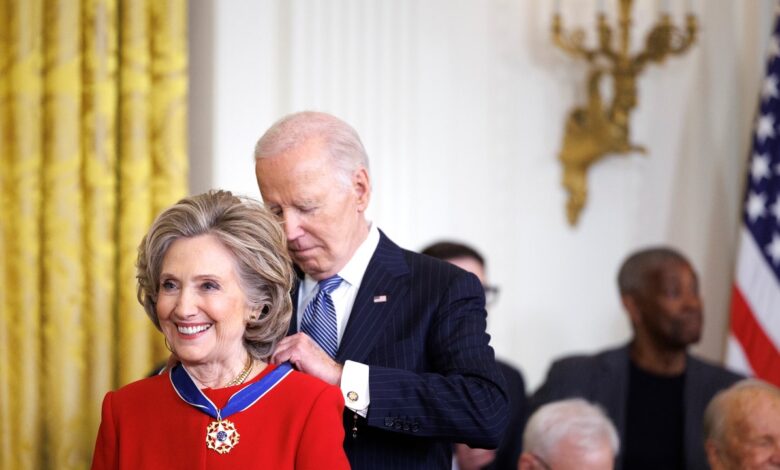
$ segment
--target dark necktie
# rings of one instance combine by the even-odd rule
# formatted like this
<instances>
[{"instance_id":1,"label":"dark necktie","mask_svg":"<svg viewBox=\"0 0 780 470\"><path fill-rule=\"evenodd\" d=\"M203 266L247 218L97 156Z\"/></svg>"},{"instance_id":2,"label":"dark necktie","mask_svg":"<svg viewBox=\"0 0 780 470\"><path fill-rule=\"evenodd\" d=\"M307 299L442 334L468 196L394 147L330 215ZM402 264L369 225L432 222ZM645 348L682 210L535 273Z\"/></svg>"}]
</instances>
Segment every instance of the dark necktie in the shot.
<instances>
[{"instance_id":1,"label":"dark necktie","mask_svg":"<svg viewBox=\"0 0 780 470\"><path fill-rule=\"evenodd\" d=\"M335 307L332 299L331 294L342 282L342 278L335 274L334 276L318 282L319 291L306 307L303 316L301 326L301 331L307 334L327 353L334 359L338 349L337 334L337 327Z\"/></svg>"}]
</instances>

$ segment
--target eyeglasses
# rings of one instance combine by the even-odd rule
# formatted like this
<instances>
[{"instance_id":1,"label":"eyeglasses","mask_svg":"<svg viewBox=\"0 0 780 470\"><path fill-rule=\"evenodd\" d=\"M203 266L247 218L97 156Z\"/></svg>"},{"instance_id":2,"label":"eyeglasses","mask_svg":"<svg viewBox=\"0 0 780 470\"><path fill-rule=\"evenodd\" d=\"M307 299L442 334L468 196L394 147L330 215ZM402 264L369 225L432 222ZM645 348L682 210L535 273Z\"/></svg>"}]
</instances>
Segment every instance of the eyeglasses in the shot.
<instances>
[{"instance_id":1,"label":"eyeglasses","mask_svg":"<svg viewBox=\"0 0 780 470\"><path fill-rule=\"evenodd\" d=\"M494 285L485 284L483 287L485 296L486 306L490 306L497 300L500 290L498 286Z\"/></svg>"}]
</instances>

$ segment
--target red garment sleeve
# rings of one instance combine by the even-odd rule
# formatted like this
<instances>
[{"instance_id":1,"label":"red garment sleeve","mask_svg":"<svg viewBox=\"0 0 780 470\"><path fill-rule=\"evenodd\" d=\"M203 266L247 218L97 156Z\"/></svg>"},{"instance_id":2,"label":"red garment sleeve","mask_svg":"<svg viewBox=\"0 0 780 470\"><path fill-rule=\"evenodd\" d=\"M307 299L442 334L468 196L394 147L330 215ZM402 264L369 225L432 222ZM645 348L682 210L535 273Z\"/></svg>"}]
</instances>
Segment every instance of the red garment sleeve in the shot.
<instances>
[{"instance_id":1,"label":"red garment sleeve","mask_svg":"<svg viewBox=\"0 0 780 470\"><path fill-rule=\"evenodd\" d=\"M113 392L108 392L104 398L102 406L102 417L94 452L91 470L99 470L118 469L119 465L117 451L117 441L116 424L114 420L112 405Z\"/></svg>"},{"instance_id":2,"label":"red garment sleeve","mask_svg":"<svg viewBox=\"0 0 780 470\"><path fill-rule=\"evenodd\" d=\"M339 470L344 469L348 470L350 466L343 448L344 432L342 421L344 406L343 398L339 389L329 385L322 391L314 402L304 425L297 452L295 470L323 469L323 468Z\"/></svg>"}]
</instances>

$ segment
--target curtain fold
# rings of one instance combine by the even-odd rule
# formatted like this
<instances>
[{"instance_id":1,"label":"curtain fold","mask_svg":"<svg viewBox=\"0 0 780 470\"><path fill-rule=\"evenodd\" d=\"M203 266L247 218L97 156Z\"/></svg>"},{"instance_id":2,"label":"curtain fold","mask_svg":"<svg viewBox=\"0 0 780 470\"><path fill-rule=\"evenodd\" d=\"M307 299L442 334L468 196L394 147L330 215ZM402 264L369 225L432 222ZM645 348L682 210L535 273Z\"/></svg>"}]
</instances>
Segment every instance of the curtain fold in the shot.
<instances>
[{"instance_id":1,"label":"curtain fold","mask_svg":"<svg viewBox=\"0 0 780 470\"><path fill-rule=\"evenodd\" d=\"M186 194L187 167L186 148L186 0L0 0L0 254L0 392L0 469L88 468L99 422L101 400L107 391L144 376L166 355L160 338L135 298L135 261L138 244L155 214Z\"/></svg>"},{"instance_id":2,"label":"curtain fold","mask_svg":"<svg viewBox=\"0 0 780 470\"><path fill-rule=\"evenodd\" d=\"M89 347L86 352L88 366L85 399L89 403L100 403L105 392L116 384L115 369L116 360L114 335L105 332L113 332L118 322L116 316L116 303L117 281L116 268L117 176L117 161L118 157L116 131L118 100L117 73L117 0L91 0L84 3L84 35L83 74L84 79L82 128L84 161L83 181L84 187L84 226L85 244L89 249L89 261L86 265L85 278L90 294L85 297L85 310L91 313L85 326ZM96 429L100 421L100 408L89 407L86 418L88 429Z\"/></svg>"},{"instance_id":3,"label":"curtain fold","mask_svg":"<svg viewBox=\"0 0 780 470\"><path fill-rule=\"evenodd\" d=\"M119 149L119 204L121 208L118 215L118 285L119 317L124 320L118 325L118 343L119 361L123 366L118 370L120 382L126 383L148 372L152 350L147 346L151 343L152 332L148 327L148 319L141 312L134 290L125 287L135 285L135 261L138 245L152 217L151 177L152 173L150 116L151 111L150 94L151 83L149 29L149 3L144 0L119 3Z\"/></svg>"},{"instance_id":4,"label":"curtain fold","mask_svg":"<svg viewBox=\"0 0 780 470\"><path fill-rule=\"evenodd\" d=\"M84 269L87 263L84 257L85 247L81 240L84 216L82 208L83 195L80 174L82 161L80 126L81 108L81 81L80 20L78 0L59 0L56 5L45 5L43 30L44 46L43 150L41 263L43 268L42 285L42 372L43 384L41 397L45 398L44 459L70 468L77 463L84 446L79 434L65 433L61 430L83 429L84 402L81 398L84 385L84 338L83 329L85 288Z\"/></svg>"},{"instance_id":5,"label":"curtain fold","mask_svg":"<svg viewBox=\"0 0 780 470\"><path fill-rule=\"evenodd\" d=\"M187 122L187 62L186 45L187 17L179 12L184 11L186 0L151 1L152 21L151 41L153 52L151 59L151 64L154 82L151 92L153 134L152 139L152 213L156 215L187 192L186 181L178 175L186 175L188 171L186 128ZM153 353L158 357L169 354L163 343L161 334L154 334L152 341Z\"/></svg>"},{"instance_id":6,"label":"curtain fold","mask_svg":"<svg viewBox=\"0 0 780 470\"><path fill-rule=\"evenodd\" d=\"M2 219L7 238L7 247L3 254L7 283L8 305L2 316L6 319L7 352L3 369L9 374L7 404L1 406L10 408L10 413L3 415L3 434L9 436L1 441L8 444L0 453L9 464L4 468L40 468L44 448L40 446L43 431L40 404L35 398L41 396L41 299L42 277L41 248L43 142L42 135L43 74L42 2L34 0L28 2L12 0L5 11L4 24L0 29L6 31L8 62L4 63L6 91L3 121L4 146L8 151L2 154L3 164L2 173L7 175L7 214Z\"/></svg>"}]
</instances>

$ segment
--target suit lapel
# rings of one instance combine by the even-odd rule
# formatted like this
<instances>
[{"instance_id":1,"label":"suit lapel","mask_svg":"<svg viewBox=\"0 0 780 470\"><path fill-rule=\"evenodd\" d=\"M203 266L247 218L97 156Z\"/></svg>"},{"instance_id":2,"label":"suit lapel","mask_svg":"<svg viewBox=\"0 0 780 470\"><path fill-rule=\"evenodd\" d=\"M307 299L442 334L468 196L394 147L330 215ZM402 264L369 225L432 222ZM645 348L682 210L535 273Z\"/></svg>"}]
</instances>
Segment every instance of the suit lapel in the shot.
<instances>
[{"instance_id":1,"label":"suit lapel","mask_svg":"<svg viewBox=\"0 0 780 470\"><path fill-rule=\"evenodd\" d=\"M602 395L600 402L607 404L609 414L614 417L614 423L619 435L624 437L625 429L625 417L628 392L629 358L628 346L614 350L605 357L604 365L607 372L600 386Z\"/></svg>"},{"instance_id":2,"label":"suit lapel","mask_svg":"<svg viewBox=\"0 0 780 470\"><path fill-rule=\"evenodd\" d=\"M409 292L409 268L404 257L403 250L387 238L380 229L380 238L378 246L369 263L360 285L336 358L340 362L347 360L363 362L384 330L391 313L404 312L403 303Z\"/></svg>"}]
</instances>

